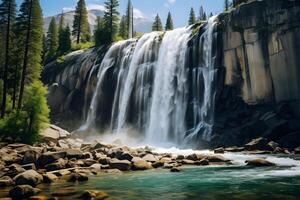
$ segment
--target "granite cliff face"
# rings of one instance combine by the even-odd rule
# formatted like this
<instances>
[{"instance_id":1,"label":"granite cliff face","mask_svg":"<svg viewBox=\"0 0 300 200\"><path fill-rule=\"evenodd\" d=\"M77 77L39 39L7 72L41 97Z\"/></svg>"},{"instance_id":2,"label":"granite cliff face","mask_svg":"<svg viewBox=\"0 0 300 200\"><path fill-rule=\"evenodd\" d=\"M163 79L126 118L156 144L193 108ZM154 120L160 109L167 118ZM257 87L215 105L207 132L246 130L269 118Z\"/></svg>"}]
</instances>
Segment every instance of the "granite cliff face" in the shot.
<instances>
[{"instance_id":1,"label":"granite cliff face","mask_svg":"<svg viewBox=\"0 0 300 200\"><path fill-rule=\"evenodd\" d=\"M215 108L209 111L214 117L212 128L213 136L208 142L202 137L196 137L197 143L203 147L207 146L226 146L243 144L254 138L262 136L280 142L283 146L292 147L300 146L300 78L300 33L300 1L272 0L250 1L241 4L235 8L218 16L212 44L212 56L215 69L215 74L210 87L215 91ZM52 109L53 120L63 126L73 130L79 126L86 115L87 107L91 100L97 84L97 70L107 49L91 50L73 53L65 57L64 61L49 64L45 68L43 76L46 84L50 85L49 102ZM193 96L198 95L198 91L195 92L193 71L198 63L203 61L198 57L203 54L203 46L199 45L207 28L204 23L194 28L197 32L190 39L188 46L187 61L185 65L190 71L188 80L189 94L186 115L186 126L190 128L193 117ZM105 78L112 84L104 87L108 94L116 86L113 69ZM196 89L202 92L205 88L200 88ZM107 102L107 107L111 107L111 103ZM203 78L196 80L201 82Z\"/></svg>"}]
</instances>

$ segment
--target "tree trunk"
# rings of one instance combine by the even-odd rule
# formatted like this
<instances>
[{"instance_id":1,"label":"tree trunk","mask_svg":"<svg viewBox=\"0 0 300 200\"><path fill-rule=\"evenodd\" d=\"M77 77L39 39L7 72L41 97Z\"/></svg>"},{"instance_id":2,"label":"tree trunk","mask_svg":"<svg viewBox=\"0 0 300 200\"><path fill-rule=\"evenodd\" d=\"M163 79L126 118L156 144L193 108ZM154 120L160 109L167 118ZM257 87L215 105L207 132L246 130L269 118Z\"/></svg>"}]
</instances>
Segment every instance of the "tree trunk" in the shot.
<instances>
[{"instance_id":1,"label":"tree trunk","mask_svg":"<svg viewBox=\"0 0 300 200\"><path fill-rule=\"evenodd\" d=\"M1 114L1 118L5 118L4 117L6 110L7 91L8 85L8 77L7 79L8 73L8 69L9 55L10 37L10 33L11 15L11 3L9 0L8 5L7 21L6 38L6 43L5 60L4 70L3 81L3 93Z\"/></svg>"},{"instance_id":2,"label":"tree trunk","mask_svg":"<svg viewBox=\"0 0 300 200\"><path fill-rule=\"evenodd\" d=\"M80 42L81 28L82 13L82 4L79 6L81 6L80 9L79 22L78 26L77 39L77 44L81 43Z\"/></svg>"},{"instance_id":3,"label":"tree trunk","mask_svg":"<svg viewBox=\"0 0 300 200\"><path fill-rule=\"evenodd\" d=\"M33 4L33 0L30 0L30 7L29 11L28 24L26 37L25 46L25 50L23 64L22 74L21 81L19 97L18 105L18 109L21 109L22 106L23 96L25 85L25 81L27 70L28 61L29 43L30 38L31 22L31 17Z\"/></svg>"}]
</instances>

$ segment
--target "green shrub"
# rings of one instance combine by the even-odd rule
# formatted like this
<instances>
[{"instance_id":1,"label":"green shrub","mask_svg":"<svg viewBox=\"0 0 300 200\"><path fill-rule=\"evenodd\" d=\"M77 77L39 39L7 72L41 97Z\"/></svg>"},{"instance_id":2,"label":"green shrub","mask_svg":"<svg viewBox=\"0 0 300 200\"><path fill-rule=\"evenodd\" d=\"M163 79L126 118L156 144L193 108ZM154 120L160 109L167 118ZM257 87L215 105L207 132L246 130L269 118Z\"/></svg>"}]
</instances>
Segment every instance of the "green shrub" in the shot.
<instances>
[{"instance_id":1,"label":"green shrub","mask_svg":"<svg viewBox=\"0 0 300 200\"><path fill-rule=\"evenodd\" d=\"M95 44L94 42L87 42L85 43L74 44L73 43L72 48L71 50L74 51L81 50L85 50L90 48L96 45Z\"/></svg>"},{"instance_id":2,"label":"green shrub","mask_svg":"<svg viewBox=\"0 0 300 200\"><path fill-rule=\"evenodd\" d=\"M24 104L21 110L14 111L8 115L2 120L0 122L1 136L5 138L6 137L11 137L15 141L19 140L24 143L28 143L31 144L35 142L39 139L39 134L42 130L46 128L49 123L49 110L46 99L47 89L40 81L36 81L26 88L25 93Z\"/></svg>"}]
</instances>

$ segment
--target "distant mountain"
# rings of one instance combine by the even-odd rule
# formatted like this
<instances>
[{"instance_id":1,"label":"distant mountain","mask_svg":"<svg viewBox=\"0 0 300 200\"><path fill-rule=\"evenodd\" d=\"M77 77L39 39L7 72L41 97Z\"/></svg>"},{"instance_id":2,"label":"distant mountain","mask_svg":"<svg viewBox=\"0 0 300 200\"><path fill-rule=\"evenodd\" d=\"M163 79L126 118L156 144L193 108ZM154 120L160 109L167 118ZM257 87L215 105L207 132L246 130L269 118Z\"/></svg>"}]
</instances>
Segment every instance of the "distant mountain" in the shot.
<instances>
[{"instance_id":1,"label":"distant mountain","mask_svg":"<svg viewBox=\"0 0 300 200\"><path fill-rule=\"evenodd\" d=\"M139 15L136 17L134 17L134 21L135 31L140 32L146 33L151 31L152 21L146 18ZM96 23L97 16L103 16L104 14L103 10L98 10L94 9L88 11L88 20L91 27L91 30L94 30ZM72 29L73 22L74 18L75 11L71 11L64 13L65 23L65 25L69 24L71 29ZM55 17L57 23L59 23L59 22L61 15L62 14L58 14L58 15L48 17L44 19L44 28L45 32L47 31L52 17Z\"/></svg>"}]
</instances>

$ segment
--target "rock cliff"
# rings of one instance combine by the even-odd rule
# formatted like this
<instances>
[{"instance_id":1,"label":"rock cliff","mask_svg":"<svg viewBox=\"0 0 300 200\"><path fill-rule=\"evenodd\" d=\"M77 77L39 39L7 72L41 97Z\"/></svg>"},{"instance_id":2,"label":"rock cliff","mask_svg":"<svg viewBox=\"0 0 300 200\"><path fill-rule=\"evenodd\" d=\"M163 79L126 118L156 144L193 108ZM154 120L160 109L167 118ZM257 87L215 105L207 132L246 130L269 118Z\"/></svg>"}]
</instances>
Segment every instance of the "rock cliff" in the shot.
<instances>
[{"instance_id":1,"label":"rock cliff","mask_svg":"<svg viewBox=\"0 0 300 200\"><path fill-rule=\"evenodd\" d=\"M209 143L199 140L202 146L226 146L243 144L254 138L261 136L280 142L283 146L295 147L300 145L300 35L300 0L264 0L262 1L250 1L244 2L226 12L222 13L218 16L217 35L214 42L216 51L214 57L218 72L217 81L213 84L216 91L216 97L214 131L214 136ZM46 66L43 74L44 80L50 86L49 101L52 111L52 117L55 122L59 122L61 126L73 130L77 128L85 114L87 104L91 99L97 80L97 70L91 70L100 63L107 49L91 50L73 53L65 57L63 61L51 63ZM203 30L200 25L199 31L189 43L191 49L197 48L197 41ZM190 54L191 59L188 63L192 66L194 62L198 62L197 55Z\"/></svg>"}]
</instances>

